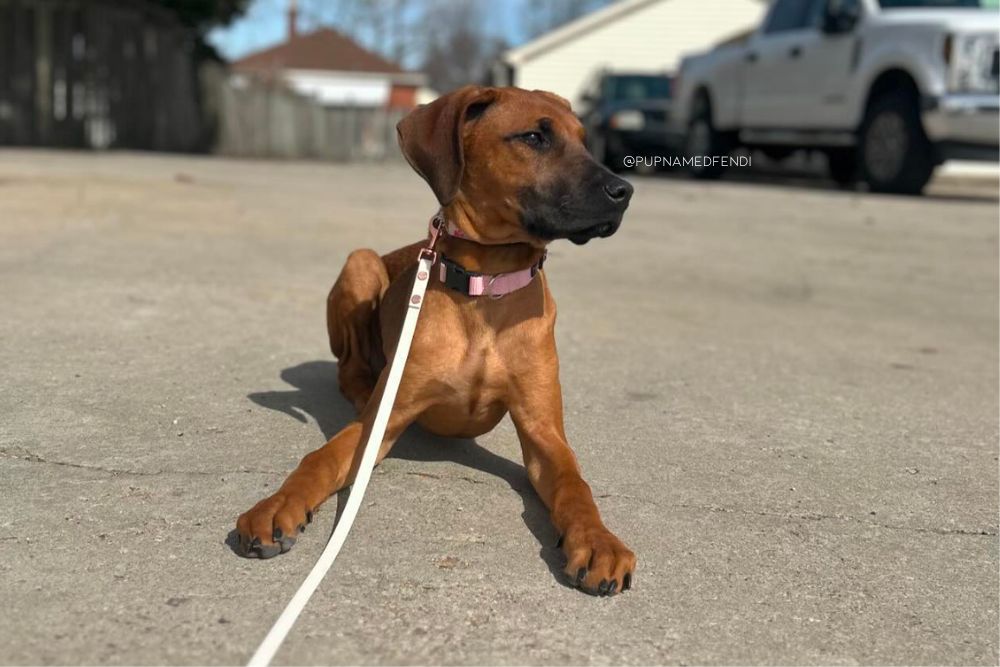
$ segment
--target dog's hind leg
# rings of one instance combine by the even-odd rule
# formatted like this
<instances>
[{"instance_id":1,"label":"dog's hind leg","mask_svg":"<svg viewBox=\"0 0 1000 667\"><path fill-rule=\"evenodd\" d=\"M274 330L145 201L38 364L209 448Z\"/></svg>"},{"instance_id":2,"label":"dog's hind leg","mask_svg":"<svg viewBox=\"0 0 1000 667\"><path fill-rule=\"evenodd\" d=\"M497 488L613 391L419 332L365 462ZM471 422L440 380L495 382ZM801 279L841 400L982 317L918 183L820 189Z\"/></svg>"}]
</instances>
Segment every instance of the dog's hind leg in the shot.
<instances>
[{"instance_id":1,"label":"dog's hind leg","mask_svg":"<svg viewBox=\"0 0 1000 667\"><path fill-rule=\"evenodd\" d=\"M409 267L415 265L419 249L426 243L417 242L381 257L371 249L356 250L349 255L339 276L329 294L327 302L327 324L331 350L339 362L338 378L341 392L360 412L368 402L385 361L379 319L379 307L383 296L391 283Z\"/></svg>"},{"instance_id":2,"label":"dog's hind leg","mask_svg":"<svg viewBox=\"0 0 1000 667\"><path fill-rule=\"evenodd\" d=\"M364 249L351 252L329 294L327 302L327 325L331 349L339 364L338 379L341 392L360 412L369 401L379 373L385 362L382 354L378 323L378 307L382 296L390 283L389 274L380 256L372 250Z\"/></svg>"}]
</instances>

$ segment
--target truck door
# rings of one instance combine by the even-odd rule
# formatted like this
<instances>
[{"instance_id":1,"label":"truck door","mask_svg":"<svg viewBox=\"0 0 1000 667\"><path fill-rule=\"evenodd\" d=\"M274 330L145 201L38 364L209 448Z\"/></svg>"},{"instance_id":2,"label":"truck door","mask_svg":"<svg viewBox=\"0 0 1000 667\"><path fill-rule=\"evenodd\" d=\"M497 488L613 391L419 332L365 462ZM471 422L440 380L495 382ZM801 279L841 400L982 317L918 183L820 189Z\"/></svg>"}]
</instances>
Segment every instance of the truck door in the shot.
<instances>
[{"instance_id":1,"label":"truck door","mask_svg":"<svg viewBox=\"0 0 1000 667\"><path fill-rule=\"evenodd\" d=\"M804 98L812 96L814 67L823 64L812 58L809 66L803 67L807 47L814 46L821 36L818 18L822 15L826 0L776 0L766 18L761 30L751 39L744 57L745 84L743 100L742 126L749 129L778 128L801 128L810 126L810 120L800 105Z\"/></svg>"},{"instance_id":2,"label":"truck door","mask_svg":"<svg viewBox=\"0 0 1000 667\"><path fill-rule=\"evenodd\" d=\"M801 67L807 78L807 83L800 91L794 103L810 121L809 129L851 129L847 126L855 113L848 108L850 81L860 46L857 25L848 31L834 33L824 32L823 26L827 5L834 3L839 6L851 5L859 14L862 10L860 0L827 0L822 3L820 14L816 18L817 25L809 35L805 35L802 42Z\"/></svg>"}]
</instances>

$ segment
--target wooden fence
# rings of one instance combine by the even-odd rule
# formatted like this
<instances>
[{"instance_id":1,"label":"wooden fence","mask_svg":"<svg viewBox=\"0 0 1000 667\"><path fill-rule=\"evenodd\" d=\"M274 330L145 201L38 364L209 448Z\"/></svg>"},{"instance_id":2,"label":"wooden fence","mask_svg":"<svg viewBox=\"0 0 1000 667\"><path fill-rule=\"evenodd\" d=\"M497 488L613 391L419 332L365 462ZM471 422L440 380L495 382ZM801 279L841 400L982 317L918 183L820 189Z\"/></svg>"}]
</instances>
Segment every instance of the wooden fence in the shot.
<instances>
[{"instance_id":1,"label":"wooden fence","mask_svg":"<svg viewBox=\"0 0 1000 667\"><path fill-rule=\"evenodd\" d=\"M0 0L0 144L103 148L114 147L160 150L196 150L204 147L208 137L201 109L194 51L195 36L176 22L172 14L140 0Z\"/></svg>"},{"instance_id":2,"label":"wooden fence","mask_svg":"<svg viewBox=\"0 0 1000 667\"><path fill-rule=\"evenodd\" d=\"M231 75L222 65L197 61L195 35L178 23L171 13L142 0L0 0L0 144L81 148L115 148L195 152L214 151L226 155L248 157L311 158L334 160L374 160L399 157L394 126L405 112L371 108L331 108L291 91L279 83Z\"/></svg>"},{"instance_id":3,"label":"wooden fence","mask_svg":"<svg viewBox=\"0 0 1000 667\"><path fill-rule=\"evenodd\" d=\"M207 86L218 95L216 102L217 134L216 152L226 155L242 157L307 158L345 161L395 159L399 157L395 125L407 112L377 108L324 106L312 99L297 94L278 83L243 77L231 77L217 73L210 76Z\"/></svg>"}]
</instances>

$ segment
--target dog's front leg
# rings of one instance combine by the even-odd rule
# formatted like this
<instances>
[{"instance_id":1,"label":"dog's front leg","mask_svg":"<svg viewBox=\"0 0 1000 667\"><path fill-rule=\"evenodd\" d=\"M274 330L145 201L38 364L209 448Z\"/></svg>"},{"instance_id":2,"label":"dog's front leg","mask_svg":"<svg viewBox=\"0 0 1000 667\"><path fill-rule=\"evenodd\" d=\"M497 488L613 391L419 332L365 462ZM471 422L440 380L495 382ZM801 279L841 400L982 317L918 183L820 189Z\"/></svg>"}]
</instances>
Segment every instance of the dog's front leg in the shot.
<instances>
[{"instance_id":1,"label":"dog's front leg","mask_svg":"<svg viewBox=\"0 0 1000 667\"><path fill-rule=\"evenodd\" d=\"M289 550L306 524L311 521L313 511L334 493L353 482L362 458L364 444L368 439L388 372L387 368L382 375L372 397L357 420L350 423L320 448L306 455L295 470L289 475L277 492L259 502L238 518L237 523L241 551L245 556L268 558ZM426 406L414 398L417 393L408 388L405 375L378 455L379 462L386 456L398 437Z\"/></svg>"},{"instance_id":2,"label":"dog's front leg","mask_svg":"<svg viewBox=\"0 0 1000 667\"><path fill-rule=\"evenodd\" d=\"M552 522L561 537L561 546L567 559L565 572L581 589L594 594L613 594L630 588L636 561L635 554L604 526L589 486L582 477L578 462L567 441L564 430L561 390L554 354L542 357L551 360L550 368L534 368L531 373L518 374L514 394L517 398L508 406L520 438L525 465L530 481L550 512Z\"/></svg>"}]
</instances>

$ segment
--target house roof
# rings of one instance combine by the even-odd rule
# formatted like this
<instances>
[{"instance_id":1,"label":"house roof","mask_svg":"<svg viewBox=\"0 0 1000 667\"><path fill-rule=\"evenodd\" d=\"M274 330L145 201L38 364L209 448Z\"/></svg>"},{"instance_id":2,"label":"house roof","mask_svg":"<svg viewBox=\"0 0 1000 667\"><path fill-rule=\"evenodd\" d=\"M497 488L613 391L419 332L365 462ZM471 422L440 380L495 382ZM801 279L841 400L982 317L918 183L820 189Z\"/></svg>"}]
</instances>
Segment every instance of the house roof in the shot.
<instances>
[{"instance_id":1,"label":"house roof","mask_svg":"<svg viewBox=\"0 0 1000 667\"><path fill-rule=\"evenodd\" d=\"M285 42L264 50L253 53L233 62L232 67L238 71L270 71L288 69L297 69L351 72L396 74L406 73L399 65L365 49L349 38L332 29L323 28L314 32L298 35Z\"/></svg>"}]
</instances>

